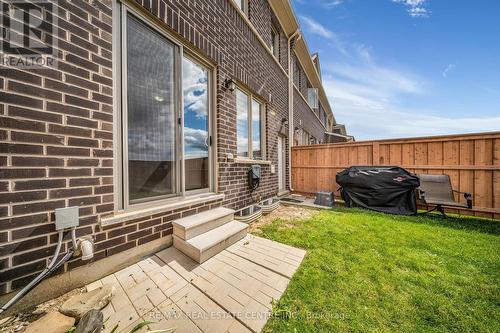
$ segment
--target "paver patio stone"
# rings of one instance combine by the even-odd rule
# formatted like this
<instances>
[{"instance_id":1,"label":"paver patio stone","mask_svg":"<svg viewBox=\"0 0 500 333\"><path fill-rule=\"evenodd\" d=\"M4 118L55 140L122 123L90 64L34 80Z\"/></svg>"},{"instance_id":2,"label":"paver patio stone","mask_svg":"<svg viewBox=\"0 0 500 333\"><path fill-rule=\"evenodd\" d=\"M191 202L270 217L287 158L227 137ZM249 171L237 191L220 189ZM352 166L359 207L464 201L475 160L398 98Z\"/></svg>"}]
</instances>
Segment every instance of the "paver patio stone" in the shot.
<instances>
[{"instance_id":1,"label":"paver patio stone","mask_svg":"<svg viewBox=\"0 0 500 333\"><path fill-rule=\"evenodd\" d=\"M300 264L301 260L305 254L305 251L286 246L279 248L279 243L267 240L262 241L262 239L248 234L246 237L226 249L228 251L280 274L288 278L291 278Z\"/></svg>"},{"instance_id":2,"label":"paver patio stone","mask_svg":"<svg viewBox=\"0 0 500 333\"><path fill-rule=\"evenodd\" d=\"M87 290L94 290L105 284L114 285L116 293L110 304L103 309L104 318L109 318L105 325L103 332L109 332L119 323L116 333L129 331L138 324L146 320L155 322L141 329L139 332L176 327L175 332L260 332L271 315L273 300L278 300L285 290L290 280L286 276L292 276L305 256L305 251L250 235L233 245L231 250L225 250L201 264L197 263L173 247L161 251L150 257L88 285Z\"/></svg>"}]
</instances>

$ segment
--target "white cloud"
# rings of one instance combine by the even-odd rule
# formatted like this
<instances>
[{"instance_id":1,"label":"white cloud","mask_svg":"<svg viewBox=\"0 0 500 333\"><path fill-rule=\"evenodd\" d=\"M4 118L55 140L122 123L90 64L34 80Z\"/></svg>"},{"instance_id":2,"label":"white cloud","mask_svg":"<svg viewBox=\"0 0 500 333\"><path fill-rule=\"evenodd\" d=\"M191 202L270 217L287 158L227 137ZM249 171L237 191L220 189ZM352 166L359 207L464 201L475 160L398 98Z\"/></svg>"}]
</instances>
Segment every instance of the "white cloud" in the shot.
<instances>
[{"instance_id":1,"label":"white cloud","mask_svg":"<svg viewBox=\"0 0 500 333\"><path fill-rule=\"evenodd\" d=\"M429 16L431 12L425 7L426 5L426 1L428 0L391 0L396 3L402 4L407 7L407 11L411 17L418 18L424 18L429 17Z\"/></svg>"},{"instance_id":2,"label":"white cloud","mask_svg":"<svg viewBox=\"0 0 500 333\"><path fill-rule=\"evenodd\" d=\"M330 0L328 1L324 1L323 4L324 6L329 8L338 6L342 4L343 2L343 0Z\"/></svg>"},{"instance_id":3,"label":"white cloud","mask_svg":"<svg viewBox=\"0 0 500 333\"><path fill-rule=\"evenodd\" d=\"M367 47L363 44L356 44L358 45L354 45L355 50L358 56L367 62L372 62L372 60L370 48Z\"/></svg>"},{"instance_id":4,"label":"white cloud","mask_svg":"<svg viewBox=\"0 0 500 333\"><path fill-rule=\"evenodd\" d=\"M408 13L413 17L427 17L429 16L429 12L425 8L421 7L412 7L408 9Z\"/></svg>"},{"instance_id":5,"label":"white cloud","mask_svg":"<svg viewBox=\"0 0 500 333\"><path fill-rule=\"evenodd\" d=\"M500 129L500 116L484 117L463 117L443 116L433 110L413 108L402 106L406 96L419 94L425 96L426 82L414 74L383 67L375 64L368 64L358 63L357 67L348 65L333 67L324 67L327 73L323 78L325 90L331 102L337 122L346 124L349 133L355 136L358 140L367 139L390 138L416 136L438 135L458 133L492 131Z\"/></svg>"},{"instance_id":6,"label":"white cloud","mask_svg":"<svg viewBox=\"0 0 500 333\"><path fill-rule=\"evenodd\" d=\"M393 69L387 68L371 63L359 63L355 65L344 65L324 66L326 70L344 82L352 83L357 88L362 87L379 95L389 95L386 97L399 93L409 93L418 94L422 92L424 83L422 79L413 74L407 73Z\"/></svg>"},{"instance_id":7,"label":"white cloud","mask_svg":"<svg viewBox=\"0 0 500 333\"><path fill-rule=\"evenodd\" d=\"M409 6L414 6L414 7L423 5L424 4L426 0L395 0L398 2L402 2Z\"/></svg>"},{"instance_id":8,"label":"white cloud","mask_svg":"<svg viewBox=\"0 0 500 333\"><path fill-rule=\"evenodd\" d=\"M184 133L185 155L186 159L190 159L204 157L208 157L208 147L207 143L208 133L206 130L197 129L186 127L185 126Z\"/></svg>"},{"instance_id":9,"label":"white cloud","mask_svg":"<svg viewBox=\"0 0 500 333\"><path fill-rule=\"evenodd\" d=\"M456 68L456 65L454 64L448 64L446 68L443 70L442 75L442 76L446 78L448 74L449 73Z\"/></svg>"},{"instance_id":10,"label":"white cloud","mask_svg":"<svg viewBox=\"0 0 500 333\"><path fill-rule=\"evenodd\" d=\"M315 2L324 7L331 8L341 5L344 1L345 0L316 0ZM304 0L295 0L295 2L299 4L303 4L307 2L306 1ZM311 0L307 0L309 3Z\"/></svg>"},{"instance_id":11,"label":"white cloud","mask_svg":"<svg viewBox=\"0 0 500 333\"><path fill-rule=\"evenodd\" d=\"M364 44L352 42L331 31L325 26L308 17L301 17L301 21L309 32L327 39L327 43L339 54L335 56L322 56L323 83L326 93L329 98L337 121L346 125L349 134L353 135L359 140L366 139L389 138L494 131L500 128L500 110L491 116L454 116L450 114L444 115L441 110L431 108L412 106L408 101L418 101L430 98L432 90L432 82L408 70L399 68L393 65L381 64L372 53L371 47ZM412 17L425 17L430 13L426 7L428 0L392 0L404 5ZM456 68L457 64L451 63L443 69L442 76L447 77Z\"/></svg>"},{"instance_id":12,"label":"white cloud","mask_svg":"<svg viewBox=\"0 0 500 333\"><path fill-rule=\"evenodd\" d=\"M184 106L187 111L191 111L195 113L197 118L202 119L208 117L208 97L207 93L208 77L208 72L203 68L190 61L185 58L183 61L183 84Z\"/></svg>"},{"instance_id":13,"label":"white cloud","mask_svg":"<svg viewBox=\"0 0 500 333\"><path fill-rule=\"evenodd\" d=\"M318 36L328 39L342 54L347 57L350 56L350 52L347 47L339 36L330 30L325 27L320 23L309 17L305 16L300 16L301 22L304 26L307 31Z\"/></svg>"},{"instance_id":14,"label":"white cloud","mask_svg":"<svg viewBox=\"0 0 500 333\"><path fill-rule=\"evenodd\" d=\"M329 30L318 22L311 18L306 16L300 16L301 20L305 25L307 30L313 34L329 39L332 39L334 36L333 32Z\"/></svg>"},{"instance_id":15,"label":"white cloud","mask_svg":"<svg viewBox=\"0 0 500 333\"><path fill-rule=\"evenodd\" d=\"M431 94L433 84L426 79L408 70L399 68L393 65L380 64L372 54L372 47L359 43L354 43L331 31L320 23L308 17L301 17L302 22L309 32L327 39L328 44L338 53L336 57L327 55L322 57L323 84L337 121L346 125L349 134L354 135L358 140L367 139L438 135L458 133L493 131L500 129L500 111L491 116L478 117L443 115L442 110L412 106L408 101L426 100ZM404 5L413 17L420 17L424 14L428 16L429 12L425 7L427 0L392 0ZM450 63L442 72L443 77L449 75L452 70L456 69L456 64Z\"/></svg>"},{"instance_id":16,"label":"white cloud","mask_svg":"<svg viewBox=\"0 0 500 333\"><path fill-rule=\"evenodd\" d=\"M425 79L414 73L391 66L385 66L378 63L372 55L371 49L362 44L355 44L342 41L343 47L348 50L349 56L345 58L343 62L338 59L330 64L323 59L323 83L326 93L330 100L337 121L346 125L349 134L354 135L358 139L394 138L399 137L438 135L458 133L492 131L500 129L500 116L482 117L457 117L440 115L439 110L421 108L408 107L406 101L410 98L412 100L425 99L430 83ZM443 70L443 76L449 75L450 71L456 69L456 64L450 64Z\"/></svg>"},{"instance_id":17,"label":"white cloud","mask_svg":"<svg viewBox=\"0 0 500 333\"><path fill-rule=\"evenodd\" d=\"M354 135L357 140L425 136L492 131L496 131L500 126L500 117L490 117L474 118L462 117L440 116L425 114L421 110L415 109L405 109L389 103L383 103L378 105L379 109L375 109L368 104L362 103L357 104L352 99L336 98L334 109L337 120L346 124L349 134ZM333 97L338 96L334 92Z\"/></svg>"}]
</instances>

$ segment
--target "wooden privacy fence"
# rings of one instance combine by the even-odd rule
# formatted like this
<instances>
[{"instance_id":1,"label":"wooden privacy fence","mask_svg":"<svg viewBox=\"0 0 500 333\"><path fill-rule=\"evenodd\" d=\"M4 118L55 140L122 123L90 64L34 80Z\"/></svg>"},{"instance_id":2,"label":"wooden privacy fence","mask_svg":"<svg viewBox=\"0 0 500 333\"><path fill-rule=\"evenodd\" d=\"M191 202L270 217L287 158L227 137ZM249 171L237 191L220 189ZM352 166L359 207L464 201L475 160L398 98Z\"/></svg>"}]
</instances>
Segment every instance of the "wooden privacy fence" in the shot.
<instances>
[{"instance_id":1,"label":"wooden privacy fence","mask_svg":"<svg viewBox=\"0 0 500 333\"><path fill-rule=\"evenodd\" d=\"M473 200L474 208L472 212L462 210L458 213L487 217L500 218L500 132L486 133L383 140L308 146L298 146L292 148L292 184L294 191L305 193L315 193L319 191L334 191L338 195L338 185L335 181L336 174L346 168L353 165L394 165L401 166L414 173L446 174L450 176L453 188L463 192L469 192L473 194ZM464 202L463 197L457 194L456 199Z\"/></svg>"}]
</instances>

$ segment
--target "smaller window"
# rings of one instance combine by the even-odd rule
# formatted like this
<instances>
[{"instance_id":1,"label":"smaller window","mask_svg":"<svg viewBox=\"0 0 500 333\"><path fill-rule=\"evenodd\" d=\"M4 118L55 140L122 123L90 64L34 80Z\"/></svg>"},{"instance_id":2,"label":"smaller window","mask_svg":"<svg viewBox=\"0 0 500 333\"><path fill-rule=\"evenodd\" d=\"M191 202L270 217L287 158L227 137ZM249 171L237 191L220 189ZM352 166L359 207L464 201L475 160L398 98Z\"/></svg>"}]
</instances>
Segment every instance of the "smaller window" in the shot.
<instances>
[{"instance_id":1,"label":"smaller window","mask_svg":"<svg viewBox=\"0 0 500 333\"><path fill-rule=\"evenodd\" d=\"M247 11L248 9L247 4L247 0L234 0L236 4L245 14L246 15L247 15Z\"/></svg>"},{"instance_id":2,"label":"smaller window","mask_svg":"<svg viewBox=\"0 0 500 333\"><path fill-rule=\"evenodd\" d=\"M262 104L253 98L252 101L252 143L251 141L253 157L255 159L262 159L262 142L261 138L262 128L261 124Z\"/></svg>"},{"instance_id":3,"label":"smaller window","mask_svg":"<svg viewBox=\"0 0 500 333\"><path fill-rule=\"evenodd\" d=\"M308 88L307 92L308 94L308 102L309 106L313 109L317 109L319 106L318 93L318 89L316 88Z\"/></svg>"},{"instance_id":4,"label":"smaller window","mask_svg":"<svg viewBox=\"0 0 500 333\"><path fill-rule=\"evenodd\" d=\"M301 74L300 65L297 59L297 58L294 57L293 60L293 65L294 63L293 70L294 70L293 75L294 83L298 90L299 89L300 91L300 84L301 80L300 76Z\"/></svg>"},{"instance_id":5,"label":"smaller window","mask_svg":"<svg viewBox=\"0 0 500 333\"><path fill-rule=\"evenodd\" d=\"M238 88L236 92L237 130L237 156L253 159L264 159L263 146L263 125L262 121L264 113L264 105L251 95Z\"/></svg>"},{"instance_id":6,"label":"smaller window","mask_svg":"<svg viewBox=\"0 0 500 333\"><path fill-rule=\"evenodd\" d=\"M280 45L279 40L280 42L280 36L278 31L274 25L273 25L271 29L271 51L275 57L275 58L279 60L279 55L280 51L279 49Z\"/></svg>"},{"instance_id":7,"label":"smaller window","mask_svg":"<svg viewBox=\"0 0 500 333\"><path fill-rule=\"evenodd\" d=\"M248 148L249 142L248 136L249 132L249 115L248 102L249 98L245 93L238 89L236 91L237 124L237 156L249 157L249 152Z\"/></svg>"}]
</instances>

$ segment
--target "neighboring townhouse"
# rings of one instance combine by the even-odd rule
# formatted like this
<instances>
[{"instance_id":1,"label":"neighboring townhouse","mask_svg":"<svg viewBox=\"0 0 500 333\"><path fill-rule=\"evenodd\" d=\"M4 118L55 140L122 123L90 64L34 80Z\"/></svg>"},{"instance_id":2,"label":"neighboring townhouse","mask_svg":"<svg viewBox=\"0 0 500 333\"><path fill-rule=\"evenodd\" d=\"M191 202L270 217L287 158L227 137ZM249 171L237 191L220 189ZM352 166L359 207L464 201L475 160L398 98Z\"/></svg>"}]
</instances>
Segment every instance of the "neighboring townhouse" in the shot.
<instances>
[{"instance_id":1,"label":"neighboring townhouse","mask_svg":"<svg viewBox=\"0 0 500 333\"><path fill-rule=\"evenodd\" d=\"M52 20L55 31L42 24L42 39L55 45L57 63L49 68L19 68L2 61L0 71L0 294L6 294L24 286L46 267L58 240L54 224L56 208L79 206L79 224L76 237L91 236L95 243L94 256L86 274L90 278L97 278L134 260L172 244L172 221L222 206L235 209L290 191L290 143L307 144L331 142L336 124L321 81L318 55L311 57L289 0L134 0L59 0L53 2ZM254 190L249 188L248 172L252 164L261 166L260 185ZM89 263L73 258L58 271L63 275ZM58 287L61 292L83 282L73 276L74 280L60 278ZM62 252L71 246L70 238L65 237Z\"/></svg>"}]
</instances>

